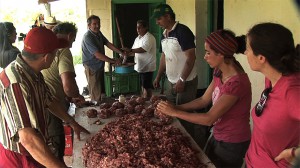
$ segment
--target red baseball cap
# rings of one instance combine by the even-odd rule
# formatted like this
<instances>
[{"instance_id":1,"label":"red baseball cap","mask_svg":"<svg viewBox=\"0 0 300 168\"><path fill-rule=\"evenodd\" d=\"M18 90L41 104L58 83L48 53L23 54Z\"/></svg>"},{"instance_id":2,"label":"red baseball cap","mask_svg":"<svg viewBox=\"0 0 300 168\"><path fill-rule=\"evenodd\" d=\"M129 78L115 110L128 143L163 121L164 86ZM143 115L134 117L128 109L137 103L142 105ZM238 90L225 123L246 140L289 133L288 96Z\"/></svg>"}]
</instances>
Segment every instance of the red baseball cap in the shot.
<instances>
[{"instance_id":1,"label":"red baseball cap","mask_svg":"<svg viewBox=\"0 0 300 168\"><path fill-rule=\"evenodd\" d=\"M65 48L69 46L69 44L67 40L61 38L57 38L57 36L50 30L44 27L36 27L32 29L31 29L26 36L24 42L24 50L27 52L34 54L44 54L49 53L57 49L61 48Z\"/></svg>"}]
</instances>

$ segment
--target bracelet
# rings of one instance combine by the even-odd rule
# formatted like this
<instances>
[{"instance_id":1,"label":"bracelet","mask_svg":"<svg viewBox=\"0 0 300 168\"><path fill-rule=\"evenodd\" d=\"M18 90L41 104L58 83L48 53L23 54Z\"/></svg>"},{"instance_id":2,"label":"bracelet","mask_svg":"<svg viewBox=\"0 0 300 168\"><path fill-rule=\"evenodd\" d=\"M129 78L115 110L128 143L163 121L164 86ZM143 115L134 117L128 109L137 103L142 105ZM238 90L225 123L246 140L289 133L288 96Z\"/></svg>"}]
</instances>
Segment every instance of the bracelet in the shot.
<instances>
[{"instance_id":1,"label":"bracelet","mask_svg":"<svg viewBox=\"0 0 300 168\"><path fill-rule=\"evenodd\" d=\"M296 156L295 152L298 147L293 147L291 151L291 155L294 159Z\"/></svg>"},{"instance_id":2,"label":"bracelet","mask_svg":"<svg viewBox=\"0 0 300 168\"><path fill-rule=\"evenodd\" d=\"M181 82L185 83L185 81L182 77L178 78L182 81Z\"/></svg>"}]
</instances>

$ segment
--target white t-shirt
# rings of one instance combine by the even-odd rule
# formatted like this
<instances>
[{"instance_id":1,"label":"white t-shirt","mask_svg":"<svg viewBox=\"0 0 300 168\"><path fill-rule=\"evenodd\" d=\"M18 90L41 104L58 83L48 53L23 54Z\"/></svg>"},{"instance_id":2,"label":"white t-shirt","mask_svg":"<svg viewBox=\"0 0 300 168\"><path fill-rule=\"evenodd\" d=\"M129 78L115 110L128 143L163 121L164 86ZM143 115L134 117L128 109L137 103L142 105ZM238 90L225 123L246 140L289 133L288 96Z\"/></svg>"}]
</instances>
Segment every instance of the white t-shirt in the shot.
<instances>
[{"instance_id":1,"label":"white t-shirt","mask_svg":"<svg viewBox=\"0 0 300 168\"><path fill-rule=\"evenodd\" d=\"M138 72L151 72L155 71L156 67L156 42L155 38L151 33L147 32L144 36L139 36L136 38L132 47L132 49L138 48L142 48L147 52L141 53L135 53L135 63L134 69Z\"/></svg>"}]
</instances>

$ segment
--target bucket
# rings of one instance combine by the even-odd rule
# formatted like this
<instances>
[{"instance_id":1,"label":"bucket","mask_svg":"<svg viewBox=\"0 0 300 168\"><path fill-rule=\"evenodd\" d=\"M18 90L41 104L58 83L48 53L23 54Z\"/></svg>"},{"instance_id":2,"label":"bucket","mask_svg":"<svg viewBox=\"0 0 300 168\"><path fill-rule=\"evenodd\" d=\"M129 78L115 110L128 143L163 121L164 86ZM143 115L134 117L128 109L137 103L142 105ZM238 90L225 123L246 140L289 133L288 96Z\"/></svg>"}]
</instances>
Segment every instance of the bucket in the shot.
<instances>
[{"instance_id":1,"label":"bucket","mask_svg":"<svg viewBox=\"0 0 300 168\"><path fill-rule=\"evenodd\" d=\"M115 73L121 74L130 73L134 72L135 71L134 68L134 64L136 63L127 63L127 64L119 66L115 66Z\"/></svg>"}]
</instances>

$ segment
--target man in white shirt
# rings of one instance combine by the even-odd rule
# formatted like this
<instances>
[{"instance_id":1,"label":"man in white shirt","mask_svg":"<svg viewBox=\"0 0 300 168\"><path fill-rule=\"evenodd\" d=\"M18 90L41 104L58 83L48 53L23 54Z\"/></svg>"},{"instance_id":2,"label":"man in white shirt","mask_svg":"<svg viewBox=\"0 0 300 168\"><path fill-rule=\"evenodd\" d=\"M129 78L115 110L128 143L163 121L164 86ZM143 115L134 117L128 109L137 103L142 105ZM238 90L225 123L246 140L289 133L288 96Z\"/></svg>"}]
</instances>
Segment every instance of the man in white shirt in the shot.
<instances>
[{"instance_id":1,"label":"man in white shirt","mask_svg":"<svg viewBox=\"0 0 300 168\"><path fill-rule=\"evenodd\" d=\"M134 68L140 75L140 80L142 88L142 97L146 98L150 98L152 95L153 84L152 86L153 73L156 69L156 41L154 36L149 32L148 31L148 24L143 20L138 20L137 23L137 30L138 36L135 40L133 45L131 49L125 49L125 51L129 52L130 57L131 56L135 56L135 64Z\"/></svg>"}]
</instances>

